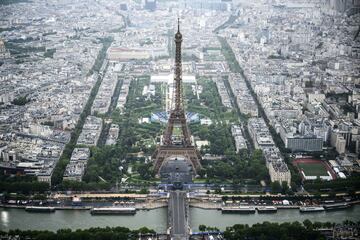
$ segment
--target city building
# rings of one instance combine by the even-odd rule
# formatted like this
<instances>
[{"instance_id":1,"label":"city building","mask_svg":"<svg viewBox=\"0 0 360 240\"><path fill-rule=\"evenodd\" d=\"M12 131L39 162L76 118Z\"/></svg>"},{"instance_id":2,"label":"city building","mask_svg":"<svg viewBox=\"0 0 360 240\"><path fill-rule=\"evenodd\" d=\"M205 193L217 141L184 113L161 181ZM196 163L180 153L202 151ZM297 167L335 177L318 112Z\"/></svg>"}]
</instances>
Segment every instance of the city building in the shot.
<instances>
[{"instance_id":1,"label":"city building","mask_svg":"<svg viewBox=\"0 0 360 240\"><path fill-rule=\"evenodd\" d=\"M285 163L281 161L274 161L276 162L271 162L271 164L269 164L269 173L271 181L272 182L278 181L281 184L283 184L283 182L286 182L289 187L291 183L291 175L290 171Z\"/></svg>"}]
</instances>

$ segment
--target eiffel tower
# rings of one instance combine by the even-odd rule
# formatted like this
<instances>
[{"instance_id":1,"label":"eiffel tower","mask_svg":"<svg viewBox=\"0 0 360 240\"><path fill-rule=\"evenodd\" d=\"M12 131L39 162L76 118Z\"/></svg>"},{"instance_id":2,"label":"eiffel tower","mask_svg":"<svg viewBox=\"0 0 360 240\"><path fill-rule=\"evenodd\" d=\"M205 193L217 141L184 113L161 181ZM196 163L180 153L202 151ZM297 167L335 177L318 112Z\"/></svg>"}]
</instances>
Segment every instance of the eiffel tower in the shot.
<instances>
[{"instance_id":1,"label":"eiffel tower","mask_svg":"<svg viewBox=\"0 0 360 240\"><path fill-rule=\"evenodd\" d=\"M201 156L194 145L192 144L190 131L187 124L183 101L182 86L182 66L181 51L182 35L180 32L180 23L178 18L178 29L175 35L176 52L175 53L174 89L173 100L172 98L173 104L168 121L167 126L164 132L162 142L157 148L153 154L152 159L155 159L154 171L158 173L165 162L166 162L171 158L180 156L186 159L189 164L191 164L193 172L195 175L197 170L201 168L200 160Z\"/></svg>"}]
</instances>

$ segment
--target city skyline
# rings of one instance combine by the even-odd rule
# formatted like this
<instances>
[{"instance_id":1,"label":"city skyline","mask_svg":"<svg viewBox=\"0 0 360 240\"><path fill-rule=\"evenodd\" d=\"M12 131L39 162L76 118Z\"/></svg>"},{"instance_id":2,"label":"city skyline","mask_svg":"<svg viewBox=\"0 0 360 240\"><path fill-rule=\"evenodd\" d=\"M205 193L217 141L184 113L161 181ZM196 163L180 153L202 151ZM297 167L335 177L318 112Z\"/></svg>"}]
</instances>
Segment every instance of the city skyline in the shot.
<instances>
[{"instance_id":1,"label":"city skyline","mask_svg":"<svg viewBox=\"0 0 360 240\"><path fill-rule=\"evenodd\" d=\"M337 239L341 236L356 237L359 231L360 113L360 0L261 0L252 2L240 0L81 0L74 2L67 0L2 0L0 4L0 202L0 236L11 240L13 228L34 230L85 229L80 233L85 236L91 227L111 227L115 229L97 229L85 238L90 239L109 231L120 239L244 239L265 236L272 231L278 239ZM43 233L46 239L69 238L73 233ZM43 221L32 212L45 212ZM41 232L33 234L31 239L39 239ZM76 220L80 209L83 221ZM302 233L293 236L291 228ZM33 215L40 223L29 221ZM253 227L233 224L248 224Z\"/></svg>"}]
</instances>

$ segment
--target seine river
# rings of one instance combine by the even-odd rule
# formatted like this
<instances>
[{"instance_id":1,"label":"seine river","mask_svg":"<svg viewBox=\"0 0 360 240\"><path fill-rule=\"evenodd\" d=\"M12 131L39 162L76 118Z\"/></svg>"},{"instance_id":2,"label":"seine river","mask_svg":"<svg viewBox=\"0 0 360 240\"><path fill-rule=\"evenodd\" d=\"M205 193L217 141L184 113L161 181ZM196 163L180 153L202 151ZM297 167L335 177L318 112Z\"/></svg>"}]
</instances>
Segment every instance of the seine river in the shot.
<instances>
[{"instance_id":1,"label":"seine river","mask_svg":"<svg viewBox=\"0 0 360 240\"><path fill-rule=\"evenodd\" d=\"M0 208L0 230L18 229L45 230L50 230L55 231L61 228L81 229L93 227L120 226L127 227L131 229L137 229L144 226L155 230L158 232L165 232L167 223L167 208L162 208L148 211L142 210L138 211L134 216L91 216L90 211L74 210L58 210L54 213L29 213L22 209L6 209ZM190 208L190 223L193 230L197 232L199 224L204 224L210 226L216 226L224 231L226 226L231 226L237 223L250 225L265 221L276 222L297 221L301 222L306 219L313 221L320 221L324 222L328 221L337 222L341 222L346 219L356 221L360 221L360 206L355 206L349 209L338 211L300 214L298 210L278 210L278 212L273 214L249 214L245 215L231 214L222 214L221 211L213 210L206 210L195 208Z\"/></svg>"}]
</instances>

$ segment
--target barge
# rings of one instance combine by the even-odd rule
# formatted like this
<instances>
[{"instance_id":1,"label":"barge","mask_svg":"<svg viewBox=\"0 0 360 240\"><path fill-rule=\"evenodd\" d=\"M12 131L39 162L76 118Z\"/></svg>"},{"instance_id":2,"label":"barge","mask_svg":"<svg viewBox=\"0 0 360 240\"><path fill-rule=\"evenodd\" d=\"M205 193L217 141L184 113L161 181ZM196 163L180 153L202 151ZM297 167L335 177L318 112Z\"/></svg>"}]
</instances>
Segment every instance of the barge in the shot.
<instances>
[{"instance_id":1,"label":"barge","mask_svg":"<svg viewBox=\"0 0 360 240\"><path fill-rule=\"evenodd\" d=\"M336 203L332 204L328 204L324 205L325 210L328 211L340 210L345 209L351 207L351 205L347 203Z\"/></svg>"},{"instance_id":2,"label":"barge","mask_svg":"<svg viewBox=\"0 0 360 240\"><path fill-rule=\"evenodd\" d=\"M132 207L102 207L98 208L92 208L90 212L93 215L132 215L136 214L136 208Z\"/></svg>"},{"instance_id":3,"label":"barge","mask_svg":"<svg viewBox=\"0 0 360 240\"><path fill-rule=\"evenodd\" d=\"M222 213L233 213L248 214L255 213L256 210L255 207L249 206L238 206L234 207L222 207L221 209Z\"/></svg>"},{"instance_id":4,"label":"barge","mask_svg":"<svg viewBox=\"0 0 360 240\"><path fill-rule=\"evenodd\" d=\"M39 212L50 213L55 212L55 207L38 206L27 206L26 208L25 206L25 211L30 212Z\"/></svg>"}]
</instances>

